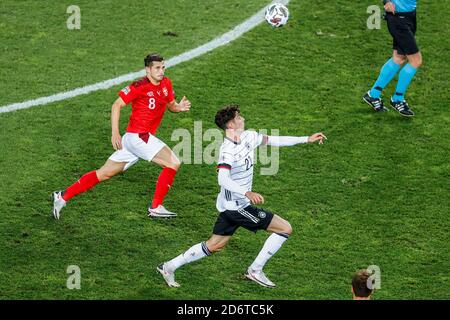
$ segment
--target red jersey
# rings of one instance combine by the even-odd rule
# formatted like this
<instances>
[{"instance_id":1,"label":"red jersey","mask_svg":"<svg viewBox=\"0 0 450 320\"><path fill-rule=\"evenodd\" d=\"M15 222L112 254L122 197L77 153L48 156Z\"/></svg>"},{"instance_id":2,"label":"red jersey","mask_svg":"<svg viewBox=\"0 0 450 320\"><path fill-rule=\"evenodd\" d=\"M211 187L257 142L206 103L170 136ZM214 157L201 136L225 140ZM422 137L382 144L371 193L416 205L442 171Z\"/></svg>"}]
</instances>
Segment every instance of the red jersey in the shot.
<instances>
[{"instance_id":1,"label":"red jersey","mask_svg":"<svg viewBox=\"0 0 450 320\"><path fill-rule=\"evenodd\" d=\"M158 128L166 109L167 103L174 101L174 93L170 79L166 77L163 78L159 85L152 84L147 77L145 77L120 90L119 95L126 104L132 103L132 111L127 129L125 131L132 133L146 133L148 132L154 135Z\"/></svg>"}]
</instances>

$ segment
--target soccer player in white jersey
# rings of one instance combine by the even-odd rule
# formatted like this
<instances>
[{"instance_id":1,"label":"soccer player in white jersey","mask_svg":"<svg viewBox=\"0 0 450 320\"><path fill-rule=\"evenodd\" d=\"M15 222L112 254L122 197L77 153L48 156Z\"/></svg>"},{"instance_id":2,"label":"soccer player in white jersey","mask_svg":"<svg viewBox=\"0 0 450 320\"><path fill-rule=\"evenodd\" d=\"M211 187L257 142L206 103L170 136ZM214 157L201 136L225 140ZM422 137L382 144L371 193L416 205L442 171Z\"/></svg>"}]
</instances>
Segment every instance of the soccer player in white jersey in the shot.
<instances>
[{"instance_id":1,"label":"soccer player in white jersey","mask_svg":"<svg viewBox=\"0 0 450 320\"><path fill-rule=\"evenodd\" d=\"M218 111L215 118L215 123L225 131L225 139L220 149L218 164L218 182L221 188L220 192L217 198L216 207L220 213L213 229L213 233L209 240L196 244L183 253L171 260L161 264L157 267L157 271L161 273L168 285L172 287L178 287L179 285L174 278L175 271L182 266L200 259L220 250L224 247L238 228L243 227L251 231L265 230L271 233L257 257L244 273L246 277L263 286L272 288L276 285L267 278L262 269L269 259L280 249L282 245L289 237L292 232L290 223L279 216L268 211L254 206L264 203L264 197L260 194L252 191L253 169L254 149L263 144L275 146L291 146L302 143L312 143L318 141L321 145L326 137L321 133L316 133L310 136L297 137L283 136L268 136L245 130L245 119L240 115L239 106L231 105L223 108Z\"/></svg>"}]
</instances>

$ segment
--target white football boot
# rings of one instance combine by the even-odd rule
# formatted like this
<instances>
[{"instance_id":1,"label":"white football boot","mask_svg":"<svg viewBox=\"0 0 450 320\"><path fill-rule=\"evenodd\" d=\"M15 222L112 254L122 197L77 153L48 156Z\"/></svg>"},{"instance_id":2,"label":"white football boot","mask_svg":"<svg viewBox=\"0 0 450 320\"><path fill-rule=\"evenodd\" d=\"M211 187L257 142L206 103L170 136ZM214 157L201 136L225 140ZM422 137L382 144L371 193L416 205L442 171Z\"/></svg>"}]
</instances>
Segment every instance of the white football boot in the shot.
<instances>
[{"instance_id":1,"label":"white football boot","mask_svg":"<svg viewBox=\"0 0 450 320\"><path fill-rule=\"evenodd\" d=\"M245 273L245 276L249 279L265 287L272 288L276 286L273 282L268 279L262 270L253 270L249 267Z\"/></svg>"},{"instance_id":2,"label":"white football boot","mask_svg":"<svg viewBox=\"0 0 450 320\"><path fill-rule=\"evenodd\" d=\"M59 219L60 217L60 212L62 208L66 206L66 202L63 198L62 195L62 191L56 191L52 194L54 202L53 203L53 215L55 219Z\"/></svg>"},{"instance_id":3,"label":"white football boot","mask_svg":"<svg viewBox=\"0 0 450 320\"><path fill-rule=\"evenodd\" d=\"M161 263L163 264L158 265L157 270L163 277L166 282L168 286L173 287L180 287L180 286L174 279L174 272L169 272L165 267L165 263Z\"/></svg>"},{"instance_id":4,"label":"white football boot","mask_svg":"<svg viewBox=\"0 0 450 320\"><path fill-rule=\"evenodd\" d=\"M177 216L177 214L169 211L162 205L160 205L156 208L148 208L148 215L149 217L158 218L172 218Z\"/></svg>"}]
</instances>

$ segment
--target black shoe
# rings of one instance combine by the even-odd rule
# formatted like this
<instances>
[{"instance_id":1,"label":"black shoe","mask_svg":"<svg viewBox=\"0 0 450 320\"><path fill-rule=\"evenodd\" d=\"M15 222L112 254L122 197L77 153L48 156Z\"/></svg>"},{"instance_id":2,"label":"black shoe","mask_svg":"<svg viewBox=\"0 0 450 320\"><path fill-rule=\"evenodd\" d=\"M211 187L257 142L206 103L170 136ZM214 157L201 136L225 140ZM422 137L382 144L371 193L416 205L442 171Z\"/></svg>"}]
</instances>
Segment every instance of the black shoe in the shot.
<instances>
[{"instance_id":1,"label":"black shoe","mask_svg":"<svg viewBox=\"0 0 450 320\"><path fill-rule=\"evenodd\" d=\"M383 101L379 98L374 98L370 96L370 91L368 91L363 97L363 101L370 105L375 111L380 112L385 112L389 110L384 106Z\"/></svg>"},{"instance_id":2,"label":"black shoe","mask_svg":"<svg viewBox=\"0 0 450 320\"><path fill-rule=\"evenodd\" d=\"M390 103L392 107L393 108L398 111L401 115L410 117L414 116L414 112L409 108L409 106L405 100L398 102L394 102L391 97Z\"/></svg>"}]
</instances>

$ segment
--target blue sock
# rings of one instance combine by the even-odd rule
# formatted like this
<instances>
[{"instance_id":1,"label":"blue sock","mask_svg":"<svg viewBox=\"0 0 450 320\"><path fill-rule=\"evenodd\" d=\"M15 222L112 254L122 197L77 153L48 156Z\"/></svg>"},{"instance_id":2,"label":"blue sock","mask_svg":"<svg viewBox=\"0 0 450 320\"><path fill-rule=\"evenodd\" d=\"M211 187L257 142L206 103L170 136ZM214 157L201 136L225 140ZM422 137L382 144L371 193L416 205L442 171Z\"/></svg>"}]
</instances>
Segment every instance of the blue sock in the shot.
<instances>
[{"instance_id":1,"label":"blue sock","mask_svg":"<svg viewBox=\"0 0 450 320\"><path fill-rule=\"evenodd\" d=\"M380 98L382 90L386 87L393 78L400 68L400 65L396 64L392 58L385 63L381 69L379 76L374 85L371 89L370 92L370 96L374 98Z\"/></svg>"},{"instance_id":2,"label":"blue sock","mask_svg":"<svg viewBox=\"0 0 450 320\"><path fill-rule=\"evenodd\" d=\"M406 91L408 87L415 75L417 71L418 70L408 63L402 69L399 74L398 83L396 89L395 95L392 98L394 102L400 102L404 100L404 96Z\"/></svg>"}]
</instances>

